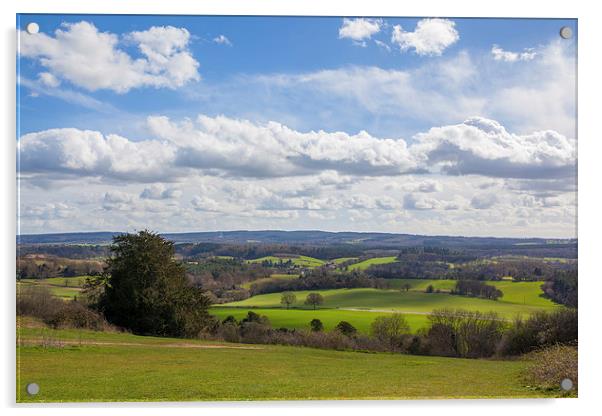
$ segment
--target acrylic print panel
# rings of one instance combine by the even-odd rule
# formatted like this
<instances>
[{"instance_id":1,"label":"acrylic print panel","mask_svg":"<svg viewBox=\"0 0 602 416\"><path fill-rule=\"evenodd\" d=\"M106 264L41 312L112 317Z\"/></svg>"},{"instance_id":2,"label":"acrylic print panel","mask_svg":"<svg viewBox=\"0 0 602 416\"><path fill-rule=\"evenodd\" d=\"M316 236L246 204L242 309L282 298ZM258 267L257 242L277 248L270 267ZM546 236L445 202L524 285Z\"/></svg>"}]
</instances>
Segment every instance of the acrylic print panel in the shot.
<instances>
[{"instance_id":1,"label":"acrylic print panel","mask_svg":"<svg viewBox=\"0 0 602 416\"><path fill-rule=\"evenodd\" d=\"M576 65L577 20L523 19L59 15L18 15L18 104L17 402L191 401L573 397L577 395Z\"/></svg>"}]
</instances>

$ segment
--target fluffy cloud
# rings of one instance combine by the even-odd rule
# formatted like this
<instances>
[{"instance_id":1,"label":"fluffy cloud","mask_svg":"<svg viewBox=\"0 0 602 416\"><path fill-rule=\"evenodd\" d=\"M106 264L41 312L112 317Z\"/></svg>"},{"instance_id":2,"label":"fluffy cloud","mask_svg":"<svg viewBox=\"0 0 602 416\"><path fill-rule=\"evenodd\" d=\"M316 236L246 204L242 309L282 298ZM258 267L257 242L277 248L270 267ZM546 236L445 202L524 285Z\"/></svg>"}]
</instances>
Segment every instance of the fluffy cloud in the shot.
<instances>
[{"instance_id":1,"label":"fluffy cloud","mask_svg":"<svg viewBox=\"0 0 602 416\"><path fill-rule=\"evenodd\" d=\"M526 61L532 60L536 57L537 53L532 48L528 48L521 52L515 52L507 51L503 49L497 45L492 45L491 53L494 59L495 60L507 62Z\"/></svg>"},{"instance_id":2,"label":"fluffy cloud","mask_svg":"<svg viewBox=\"0 0 602 416\"><path fill-rule=\"evenodd\" d=\"M55 31L54 37L41 33L33 35L20 33L20 54L25 57L35 59L56 79L64 79L82 88L92 91L107 89L120 93L125 93L131 89L145 86L175 88L180 87L186 83L200 78L197 70L199 65L187 48L191 36L186 29L170 27L152 27L148 30L129 33L124 36L124 41L132 43L138 47L141 57L133 57L119 47L120 40L117 35L107 32L101 32L91 23L83 21L77 23L65 23L62 28Z\"/></svg>"},{"instance_id":3,"label":"fluffy cloud","mask_svg":"<svg viewBox=\"0 0 602 416\"><path fill-rule=\"evenodd\" d=\"M370 38L375 34L379 32L383 23L381 20L360 18L352 19L345 18L342 25L339 30L339 38L347 38L360 43Z\"/></svg>"},{"instance_id":4,"label":"fluffy cloud","mask_svg":"<svg viewBox=\"0 0 602 416\"><path fill-rule=\"evenodd\" d=\"M232 46L232 43L225 35L221 34L220 35L214 38L213 37L213 42L217 44L223 45Z\"/></svg>"},{"instance_id":5,"label":"fluffy cloud","mask_svg":"<svg viewBox=\"0 0 602 416\"><path fill-rule=\"evenodd\" d=\"M17 145L19 150L21 172L52 172L60 174L71 174L87 176L99 176L107 178L126 179L130 181L156 181L165 176L171 176L170 167L173 163L177 149L173 146L156 140L150 140L135 142L117 135L109 135L105 136L99 132L69 128L47 130L22 136Z\"/></svg>"},{"instance_id":6,"label":"fluffy cloud","mask_svg":"<svg viewBox=\"0 0 602 416\"><path fill-rule=\"evenodd\" d=\"M416 28L413 32L407 32L399 25L394 25L391 41L399 47L400 51L404 52L411 49L415 50L416 54L423 56L428 55L441 55L444 50L459 40L459 35L455 27L455 22L447 19L436 19L422 19L417 23Z\"/></svg>"},{"instance_id":7,"label":"fluffy cloud","mask_svg":"<svg viewBox=\"0 0 602 416\"><path fill-rule=\"evenodd\" d=\"M507 132L505 128L495 121L474 116L461 124L434 128L416 136L418 143L411 148L431 170L457 175L476 174L487 176L513 178L554 178L569 177L573 175L576 161L576 141L553 131L540 131L525 135L518 135Z\"/></svg>"},{"instance_id":8,"label":"fluffy cloud","mask_svg":"<svg viewBox=\"0 0 602 416\"><path fill-rule=\"evenodd\" d=\"M178 165L199 169L221 171L234 176L267 177L280 177L312 174L325 170L335 170L340 173L369 175L398 174L416 169L413 157L409 154L405 140L380 139L363 132L353 135L341 132L330 133L322 131L302 133L275 122L257 124L244 120L235 120L220 116L213 118L201 115L194 121L175 123L164 117L149 117L149 126L153 134L160 139L177 146L178 150L175 161Z\"/></svg>"},{"instance_id":9,"label":"fluffy cloud","mask_svg":"<svg viewBox=\"0 0 602 416\"><path fill-rule=\"evenodd\" d=\"M471 118L460 124L433 128L417 135L409 147L404 139L377 138L363 132L353 135L341 132L300 132L275 122L261 124L219 116L214 118L201 115L194 120L175 122L164 116L148 117L148 128L154 138L141 141L133 141L117 135L104 135L99 132L74 129L53 129L24 135L18 140L21 173L49 172L128 180L136 182L165 181L194 174L243 178L277 178L318 175L312 181L299 187L298 196L314 187L331 186L341 189L351 184L355 177L396 176L405 174L427 172L455 175L474 174L493 177L534 179L569 178L574 176L576 157L576 141L553 131L542 131L524 135L511 134L496 121L478 117ZM150 187L140 195L148 200L175 196L172 191ZM424 182L412 191L435 192L440 189L436 183Z\"/></svg>"}]
</instances>

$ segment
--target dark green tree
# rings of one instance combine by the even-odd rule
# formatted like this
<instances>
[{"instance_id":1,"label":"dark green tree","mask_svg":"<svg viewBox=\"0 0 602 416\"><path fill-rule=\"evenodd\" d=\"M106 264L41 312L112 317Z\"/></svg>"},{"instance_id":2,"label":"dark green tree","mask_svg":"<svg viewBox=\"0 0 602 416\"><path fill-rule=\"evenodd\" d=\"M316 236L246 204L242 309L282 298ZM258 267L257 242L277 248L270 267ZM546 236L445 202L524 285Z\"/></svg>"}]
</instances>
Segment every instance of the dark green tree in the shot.
<instances>
[{"instance_id":1,"label":"dark green tree","mask_svg":"<svg viewBox=\"0 0 602 416\"><path fill-rule=\"evenodd\" d=\"M335 330L336 330L347 336L352 336L356 334L357 333L357 329L347 321L341 321L336 325Z\"/></svg>"},{"instance_id":2,"label":"dark green tree","mask_svg":"<svg viewBox=\"0 0 602 416\"><path fill-rule=\"evenodd\" d=\"M318 319L312 319L310 323L311 329L314 332L321 332L323 329L323 323Z\"/></svg>"},{"instance_id":3,"label":"dark green tree","mask_svg":"<svg viewBox=\"0 0 602 416\"><path fill-rule=\"evenodd\" d=\"M199 289L191 286L186 277L184 267L174 259L174 244L159 235L145 230L135 234L125 234L114 237L110 248L111 256L108 260L104 278L97 280L103 283L104 289L98 298L98 306L109 322L128 329L137 334L164 336L195 337L204 329L213 324L213 318L208 314L209 298Z\"/></svg>"}]
</instances>

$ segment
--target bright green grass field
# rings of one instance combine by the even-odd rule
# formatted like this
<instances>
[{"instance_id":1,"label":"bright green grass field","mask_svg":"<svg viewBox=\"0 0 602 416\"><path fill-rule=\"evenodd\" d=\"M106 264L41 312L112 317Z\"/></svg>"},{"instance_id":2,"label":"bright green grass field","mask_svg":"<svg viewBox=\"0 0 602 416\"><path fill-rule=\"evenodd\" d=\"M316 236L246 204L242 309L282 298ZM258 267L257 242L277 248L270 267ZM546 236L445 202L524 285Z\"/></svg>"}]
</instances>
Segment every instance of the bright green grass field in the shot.
<instances>
[{"instance_id":1,"label":"bright green grass field","mask_svg":"<svg viewBox=\"0 0 602 416\"><path fill-rule=\"evenodd\" d=\"M539 310L550 310L558 306L551 301L533 294L529 296L520 294L534 290L533 285L524 287L516 286L507 288L509 301L503 298L497 301L463 296L452 295L445 293L432 293L428 294L421 291L412 291L386 290L366 288L360 289L343 289L312 291L302 291L294 292L298 300L294 307L307 309L311 307L303 305L304 300L309 292L319 292L324 298L323 308L347 308L352 309L393 310L408 313L430 313L433 309L446 308L459 308L486 312L491 311L496 312L505 318L511 318L517 315L530 314ZM272 308L280 306L281 293L271 293L252 297L241 301L229 303L222 306ZM507 285L521 285L522 283L509 283ZM522 303L522 297L526 302ZM527 300L534 303L527 303Z\"/></svg>"},{"instance_id":2,"label":"bright green grass field","mask_svg":"<svg viewBox=\"0 0 602 416\"><path fill-rule=\"evenodd\" d=\"M476 360L381 353L350 352L269 345L249 345L162 338L143 337L125 334L70 330L57 331L39 328L22 328L19 336L24 345L17 347L17 402L152 401L289 400L325 399L389 399L550 397L560 393L539 391L526 386L520 376L528 361ZM75 340L60 347L46 347L31 345L42 337L58 340ZM41 391L35 396L26 395L25 388L29 382L38 382Z\"/></svg>"},{"instance_id":3,"label":"bright green grass field","mask_svg":"<svg viewBox=\"0 0 602 416\"><path fill-rule=\"evenodd\" d=\"M359 259L356 257L344 257L340 258L337 258L331 261L335 264L339 264L343 263L347 261L355 260Z\"/></svg>"},{"instance_id":4,"label":"bright green grass field","mask_svg":"<svg viewBox=\"0 0 602 416\"><path fill-rule=\"evenodd\" d=\"M361 311L334 309L319 309L315 310L295 309L261 308L244 308L218 307L210 308L210 313L215 316L220 320L223 320L230 315L234 316L239 321L246 316L248 311L252 311L258 314L267 316L271 325L275 328L304 329L309 329L311 320L315 318L320 320L324 325L325 330L332 330L341 321L346 321L350 323L360 332L369 335L371 324L376 317L390 315L392 312L381 312ZM424 314L404 314L412 332L416 332L419 329L427 326L428 322L428 315Z\"/></svg>"},{"instance_id":5,"label":"bright green grass field","mask_svg":"<svg viewBox=\"0 0 602 416\"><path fill-rule=\"evenodd\" d=\"M326 263L322 260L307 256L289 257L291 258L285 257L267 256L251 260L248 260L248 262L253 263L260 263L264 261L271 261L277 263L281 261L285 262L291 260L294 265L301 267L308 267L306 268L318 267Z\"/></svg>"},{"instance_id":6,"label":"bright green grass field","mask_svg":"<svg viewBox=\"0 0 602 416\"><path fill-rule=\"evenodd\" d=\"M503 292L503 297L497 301L529 305L534 306L549 307L554 305L550 300L543 297L543 293L541 289L542 282L515 282L511 281L487 281L486 284L493 285ZM456 280L410 279L389 279L388 282L390 282L393 288L399 289L402 285L407 283L411 286L410 290L417 291L425 291L428 285L432 285L436 289L448 292L454 288L456 284Z\"/></svg>"},{"instance_id":7,"label":"bright green grass field","mask_svg":"<svg viewBox=\"0 0 602 416\"><path fill-rule=\"evenodd\" d=\"M365 260L348 266L348 270L364 270L372 265L385 264L392 263L396 261L396 256L391 256L389 257L377 257Z\"/></svg>"}]
</instances>

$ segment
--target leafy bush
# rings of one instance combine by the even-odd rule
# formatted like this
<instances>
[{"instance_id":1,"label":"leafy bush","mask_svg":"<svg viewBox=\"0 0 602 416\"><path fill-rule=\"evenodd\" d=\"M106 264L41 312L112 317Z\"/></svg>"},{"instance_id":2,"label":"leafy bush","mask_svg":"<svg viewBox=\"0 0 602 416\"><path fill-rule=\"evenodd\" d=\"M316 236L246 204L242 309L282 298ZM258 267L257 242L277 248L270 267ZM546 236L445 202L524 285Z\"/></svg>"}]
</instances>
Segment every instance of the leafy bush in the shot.
<instances>
[{"instance_id":1,"label":"leafy bush","mask_svg":"<svg viewBox=\"0 0 602 416\"><path fill-rule=\"evenodd\" d=\"M514 322L505 333L498 347L498 354L503 356L506 355L516 355L523 354L536 349L557 344L570 344L576 342L578 335L578 314L576 309L559 309L549 313L539 311L535 313L525 320L518 318Z\"/></svg>"},{"instance_id":2,"label":"leafy bush","mask_svg":"<svg viewBox=\"0 0 602 416\"><path fill-rule=\"evenodd\" d=\"M310 323L311 330L315 332L319 332L323 330L324 327L322 321L318 319L312 319L312 320Z\"/></svg>"},{"instance_id":3,"label":"leafy bush","mask_svg":"<svg viewBox=\"0 0 602 416\"><path fill-rule=\"evenodd\" d=\"M335 330L337 331L344 335L348 336L352 336L356 334L357 333L357 329L347 321L341 321L336 325Z\"/></svg>"}]
</instances>

